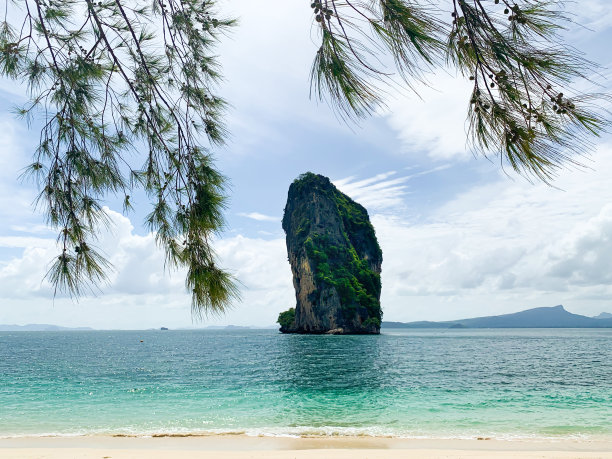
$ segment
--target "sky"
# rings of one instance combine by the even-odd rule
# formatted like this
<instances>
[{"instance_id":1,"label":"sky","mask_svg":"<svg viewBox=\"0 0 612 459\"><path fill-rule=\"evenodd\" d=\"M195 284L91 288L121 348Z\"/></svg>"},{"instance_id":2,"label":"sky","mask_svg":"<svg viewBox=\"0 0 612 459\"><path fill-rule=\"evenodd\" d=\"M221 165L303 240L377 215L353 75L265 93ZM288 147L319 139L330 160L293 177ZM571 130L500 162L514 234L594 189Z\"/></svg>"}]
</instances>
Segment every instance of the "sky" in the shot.
<instances>
[{"instance_id":1,"label":"sky","mask_svg":"<svg viewBox=\"0 0 612 459\"><path fill-rule=\"evenodd\" d=\"M296 304L281 222L289 184L301 173L310 171L326 175L345 193L367 207L383 252L381 303L386 321L449 320L562 304L571 312L592 316L612 309L612 136L601 137L582 168L563 169L552 186L530 181L500 166L499 161L474 156L466 146L465 121L470 87L448 69L428 75L429 86L418 85L418 93L398 90L387 96L387 108L357 125L342 124L325 104L309 99L309 69L316 49L308 2L277 2L271 11L250 0L221 1L223 11L240 18L240 24L218 49L226 79L219 92L233 104L227 118L232 135L228 145L214 151L217 164L231 182L231 201L226 213L228 228L214 243L222 266L234 273L241 283L242 298L227 314L196 320L191 316L190 299L184 288L184 272L165 272L162 254L141 222L149 207L142 195L135 195L135 212L122 216L120 202L111 197L105 202L113 227L101 235L98 245L114 265L109 282L98 294L75 301L54 294L43 278L56 251L55 234L31 205L37 192L33 184L18 180L19 173L30 160L39 134L13 115L12 108L25 101L23 90L10 81L0 79L0 324L42 323L110 329L180 328L216 325L273 326L279 313ZM607 0L586 0L568 7L581 25L567 32L568 41L604 67L596 79L609 91L612 60L607 43L612 42L612 15Z\"/></svg>"}]
</instances>

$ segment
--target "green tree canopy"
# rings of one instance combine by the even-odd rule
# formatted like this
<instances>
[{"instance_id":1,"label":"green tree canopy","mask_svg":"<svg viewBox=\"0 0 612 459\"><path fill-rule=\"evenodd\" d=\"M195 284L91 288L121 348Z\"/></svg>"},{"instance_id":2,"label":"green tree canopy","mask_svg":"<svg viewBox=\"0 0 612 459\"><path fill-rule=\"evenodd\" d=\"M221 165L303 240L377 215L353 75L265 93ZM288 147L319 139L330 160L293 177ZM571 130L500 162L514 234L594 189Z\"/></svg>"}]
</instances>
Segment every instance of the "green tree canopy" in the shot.
<instances>
[{"instance_id":1,"label":"green tree canopy","mask_svg":"<svg viewBox=\"0 0 612 459\"><path fill-rule=\"evenodd\" d=\"M288 310L280 313L277 320L282 329L286 330L290 330L295 324L295 308L291 308Z\"/></svg>"},{"instance_id":2,"label":"green tree canopy","mask_svg":"<svg viewBox=\"0 0 612 459\"><path fill-rule=\"evenodd\" d=\"M95 249L96 233L108 221L100 202L109 193L123 195L125 210L129 209L132 190L139 186L149 194L153 208L145 221L165 251L168 268L187 267L186 286L192 293L193 313L222 312L239 294L233 277L217 265L210 239L224 227L225 181L211 159L211 150L223 143L227 133L222 121L226 102L214 91L221 72L214 53L215 44L236 21L221 16L213 0L5 0L5 18L0 24L0 72L25 86L30 99L18 113L28 120L42 116L43 124L33 162L26 171L39 185L38 205L43 209L49 224L58 229L60 252L47 274L56 291L78 296L105 280L110 265ZM606 130L608 119L601 102L608 96L572 90L578 80L587 80L597 66L561 40L560 33L573 22L564 14L562 2L541 0L441 0L434 5L428 0L316 0L310 4L320 39L311 74L313 95L329 102L345 120L367 117L384 103L385 85L393 84L393 75L399 75L409 87L436 66L451 65L474 84L468 105L469 137L473 149L485 155L495 155L517 171L550 181L556 170L588 150L594 137Z\"/></svg>"}]
</instances>

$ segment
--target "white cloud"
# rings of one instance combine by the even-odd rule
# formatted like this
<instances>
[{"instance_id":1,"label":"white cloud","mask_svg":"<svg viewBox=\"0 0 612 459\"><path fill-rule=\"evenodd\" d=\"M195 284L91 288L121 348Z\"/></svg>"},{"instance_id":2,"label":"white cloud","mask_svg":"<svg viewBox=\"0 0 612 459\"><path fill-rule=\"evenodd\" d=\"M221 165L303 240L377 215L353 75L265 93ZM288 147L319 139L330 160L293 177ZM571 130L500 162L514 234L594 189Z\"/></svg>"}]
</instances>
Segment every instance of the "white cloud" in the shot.
<instances>
[{"instance_id":1,"label":"white cloud","mask_svg":"<svg viewBox=\"0 0 612 459\"><path fill-rule=\"evenodd\" d=\"M578 26L573 29L574 34L582 32L601 31L612 26L612 12L610 9L610 4L608 0L583 0L579 2L567 2L568 9L574 17L572 18Z\"/></svg>"},{"instance_id":2,"label":"white cloud","mask_svg":"<svg viewBox=\"0 0 612 459\"><path fill-rule=\"evenodd\" d=\"M238 213L237 215L254 220L259 221L269 221L276 222L280 221L280 218L272 216L270 216L260 213L256 212L252 212L250 213Z\"/></svg>"},{"instance_id":3,"label":"white cloud","mask_svg":"<svg viewBox=\"0 0 612 459\"><path fill-rule=\"evenodd\" d=\"M609 266L612 253L612 191L609 186L612 168L612 148L608 145L601 147L593 158L595 171L566 170L555 183L560 189L552 188L540 183L532 185L523 180L513 182L504 177L492 184L474 187L432 212L424 222L408 224L400 218L377 215L373 220L384 252L383 275L383 304L389 317L408 319L430 319L512 311L524 308L565 303L571 310L589 314L612 308L612 287Z\"/></svg>"},{"instance_id":4,"label":"white cloud","mask_svg":"<svg viewBox=\"0 0 612 459\"><path fill-rule=\"evenodd\" d=\"M391 210L398 211L404 207L404 199L406 195L410 193L407 182L415 178L434 173L448 168L448 165L442 165L434 168L405 175L398 175L398 171L391 171L379 174L373 177L359 180L352 176L333 181L334 185L341 191L349 196L353 199L372 211L386 211Z\"/></svg>"},{"instance_id":5,"label":"white cloud","mask_svg":"<svg viewBox=\"0 0 612 459\"><path fill-rule=\"evenodd\" d=\"M570 284L585 286L612 285L612 271L610 267L612 259L612 204L608 204L602 208L599 214L583 223L579 224L560 241L551 248L548 254L548 271L551 276L564 280Z\"/></svg>"},{"instance_id":6,"label":"white cloud","mask_svg":"<svg viewBox=\"0 0 612 459\"><path fill-rule=\"evenodd\" d=\"M52 287L43 280L50 262L58 254L54 239L23 237L0 237L0 246L24 249L22 254L0 265L0 322L47 322L71 325L88 325L98 327L143 328L171 324L175 326L187 326L191 324L190 299L184 288L185 271L169 272L164 271L164 254L156 245L154 235L137 236L129 219L121 214L107 209L112 224L111 231L102 232L97 246L115 267L110 275L109 285L102 288L97 297L86 297L76 303L60 295L54 301ZM241 284L244 300L224 317L215 319L225 323L270 325L274 323L279 312L293 305L294 299L291 276L283 239L267 240L239 236L217 240L215 247L222 266L234 273ZM106 310L110 317L101 317L97 310ZM53 310L47 310L46 306L55 304ZM26 307L14 305L27 303ZM133 307L135 311L126 311Z\"/></svg>"},{"instance_id":7,"label":"white cloud","mask_svg":"<svg viewBox=\"0 0 612 459\"><path fill-rule=\"evenodd\" d=\"M393 177L397 174L396 170L391 172L383 173L371 178L356 181L354 177L349 177L332 182L344 193L367 208L373 210L379 210L391 208L396 208L403 204L403 199L408 191L405 183L410 179L410 176L405 176Z\"/></svg>"},{"instance_id":8,"label":"white cloud","mask_svg":"<svg viewBox=\"0 0 612 459\"><path fill-rule=\"evenodd\" d=\"M472 87L469 82L463 77L441 70L428 77L428 84L415 84L416 93L411 92L404 95L398 95L395 99L388 101L388 111L384 116L390 126L396 133L403 146L403 154L421 154L425 152L432 160L466 159L471 158L472 154L466 146L466 123L467 111Z\"/></svg>"},{"instance_id":9,"label":"white cloud","mask_svg":"<svg viewBox=\"0 0 612 459\"><path fill-rule=\"evenodd\" d=\"M239 25L221 42L218 53L223 66L224 82L220 92L231 102L233 109L229 111L228 121L236 140L224 150L224 154L237 155L260 156L270 152L260 146L283 141L287 133L277 125L289 119L306 123L321 123L334 120L330 113L309 100L309 76L310 66L316 54L317 47L311 38L312 11L308 3L291 1L275 3L274 8L263 8L260 3L249 0L234 0L223 5L223 14L239 18Z\"/></svg>"}]
</instances>

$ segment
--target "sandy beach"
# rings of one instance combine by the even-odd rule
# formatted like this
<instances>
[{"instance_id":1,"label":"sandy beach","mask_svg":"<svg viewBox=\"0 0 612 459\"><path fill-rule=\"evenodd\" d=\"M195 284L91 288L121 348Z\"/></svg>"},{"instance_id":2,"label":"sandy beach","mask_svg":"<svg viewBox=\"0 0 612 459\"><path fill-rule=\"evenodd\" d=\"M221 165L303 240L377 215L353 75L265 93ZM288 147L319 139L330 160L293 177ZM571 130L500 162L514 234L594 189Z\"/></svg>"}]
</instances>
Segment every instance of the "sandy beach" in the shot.
<instances>
[{"instance_id":1,"label":"sandy beach","mask_svg":"<svg viewBox=\"0 0 612 459\"><path fill-rule=\"evenodd\" d=\"M164 437L156 438L91 436L81 437L49 437L0 439L0 458L27 458L54 459L77 458L117 459L172 458L269 459L388 459L411 458L431 459L454 458L538 458L579 459L612 458L612 441L548 440L519 441L483 440L428 440L356 437L276 438L272 437L251 437L240 435L217 435L201 437Z\"/></svg>"}]
</instances>

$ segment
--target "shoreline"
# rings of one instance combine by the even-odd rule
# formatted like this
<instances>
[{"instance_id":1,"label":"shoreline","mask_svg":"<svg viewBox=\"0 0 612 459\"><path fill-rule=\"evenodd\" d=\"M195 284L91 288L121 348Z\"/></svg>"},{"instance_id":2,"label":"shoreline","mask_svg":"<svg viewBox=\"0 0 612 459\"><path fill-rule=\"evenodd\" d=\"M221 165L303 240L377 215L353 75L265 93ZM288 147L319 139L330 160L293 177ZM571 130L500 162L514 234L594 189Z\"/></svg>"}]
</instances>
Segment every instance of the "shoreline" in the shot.
<instances>
[{"instance_id":1,"label":"shoreline","mask_svg":"<svg viewBox=\"0 0 612 459\"><path fill-rule=\"evenodd\" d=\"M57 432L41 433L7 434L0 434L0 443L4 441L26 441L47 440L56 441L62 439L70 440L103 439L142 439L187 438L203 439L226 438L259 439L266 438L291 441L302 439L321 441L328 439L335 441L343 439L350 440L380 440L394 442L454 442L489 441L507 443L600 443L612 445L612 433L600 434L588 434L544 435L491 433L456 435L442 434L438 435L418 434L371 433L331 431L326 433L305 431L299 432L278 432L257 429L253 431L248 429L232 430L217 430L187 431L147 431L143 432L101 431L66 433Z\"/></svg>"},{"instance_id":2,"label":"shoreline","mask_svg":"<svg viewBox=\"0 0 612 459\"><path fill-rule=\"evenodd\" d=\"M612 440L593 440L561 438L557 440L518 440L480 439L463 440L457 439L407 439L383 437L372 437L308 436L295 438L263 436L255 437L242 434L197 436L176 434L171 436L142 437L97 435L73 437L25 437L0 439L0 458L35 458L58 459L67 457L92 458L157 458L170 457L184 459L192 459L198 457L230 459L250 458L255 459L271 458L278 459L296 458L301 459L327 458L334 459L356 459L360 458L377 459L421 458L425 459L446 458L483 458L488 457L588 459L603 458L612 458Z\"/></svg>"}]
</instances>

